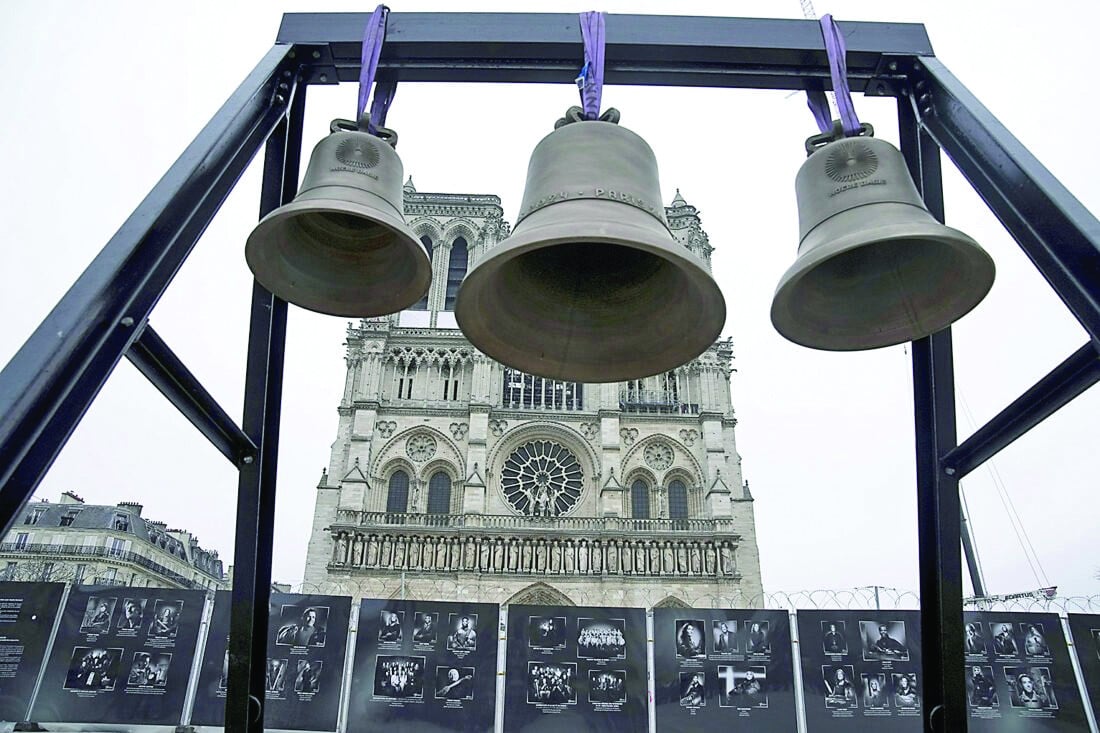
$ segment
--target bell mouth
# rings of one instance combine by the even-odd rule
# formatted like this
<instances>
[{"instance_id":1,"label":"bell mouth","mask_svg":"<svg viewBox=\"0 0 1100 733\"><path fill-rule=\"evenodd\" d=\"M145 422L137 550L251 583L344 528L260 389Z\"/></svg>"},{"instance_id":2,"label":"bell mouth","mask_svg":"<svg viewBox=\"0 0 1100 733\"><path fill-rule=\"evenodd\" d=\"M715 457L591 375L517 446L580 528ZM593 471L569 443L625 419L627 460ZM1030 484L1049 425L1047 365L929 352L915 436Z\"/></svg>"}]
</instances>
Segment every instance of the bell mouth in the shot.
<instances>
[{"instance_id":1,"label":"bell mouth","mask_svg":"<svg viewBox=\"0 0 1100 733\"><path fill-rule=\"evenodd\" d=\"M288 237L309 244L316 250L332 251L353 255L376 250L389 244L393 237L392 232L380 224L349 213L328 211L318 211L305 215L295 216L287 222Z\"/></svg>"}]
</instances>

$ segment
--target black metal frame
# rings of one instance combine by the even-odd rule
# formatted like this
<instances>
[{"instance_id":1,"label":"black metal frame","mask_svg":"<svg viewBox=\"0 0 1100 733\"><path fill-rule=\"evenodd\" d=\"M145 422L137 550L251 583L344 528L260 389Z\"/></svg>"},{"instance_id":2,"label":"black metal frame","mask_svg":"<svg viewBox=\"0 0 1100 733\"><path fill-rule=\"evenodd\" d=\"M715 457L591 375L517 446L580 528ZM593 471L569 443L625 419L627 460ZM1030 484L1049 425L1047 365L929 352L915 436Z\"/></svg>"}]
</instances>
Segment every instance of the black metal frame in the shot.
<instances>
[{"instance_id":1,"label":"black metal frame","mask_svg":"<svg viewBox=\"0 0 1100 733\"><path fill-rule=\"evenodd\" d=\"M0 374L0 519L6 533L120 359L127 356L239 469L227 729L262 731L263 681L286 305L259 286L254 287L242 427L237 427L147 324L150 313L252 157L266 141L261 214L291 199L297 180L306 85L358 80L362 32L369 14L285 14L275 45L189 146ZM958 480L1100 379L1100 223L935 59L923 25L845 22L850 87L855 91L898 98L903 153L932 213L943 219L939 149L950 156L1090 335L1090 341L962 444L957 445L950 328L913 344L913 355L926 729L966 731L963 667L962 590ZM606 83L784 89L827 88L829 75L822 37L816 21L614 15L607 17ZM578 16L562 14L393 13L380 64L380 77L408 81L572 83L581 53Z\"/></svg>"}]
</instances>

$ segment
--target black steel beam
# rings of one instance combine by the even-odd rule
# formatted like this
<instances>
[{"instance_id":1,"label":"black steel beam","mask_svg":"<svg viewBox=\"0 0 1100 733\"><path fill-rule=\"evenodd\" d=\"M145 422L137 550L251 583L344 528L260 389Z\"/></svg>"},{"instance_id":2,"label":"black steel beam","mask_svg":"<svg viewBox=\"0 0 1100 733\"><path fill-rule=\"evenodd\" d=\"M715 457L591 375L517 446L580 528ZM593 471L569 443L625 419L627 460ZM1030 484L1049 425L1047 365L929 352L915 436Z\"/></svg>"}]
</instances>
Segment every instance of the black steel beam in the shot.
<instances>
[{"instance_id":1,"label":"black steel beam","mask_svg":"<svg viewBox=\"0 0 1100 733\"><path fill-rule=\"evenodd\" d=\"M606 19L606 83L619 84L805 89L808 83L828 85L829 72L820 25L812 20L626 15L609 14ZM391 13L379 68L398 81L465 82L529 82L572 83L583 58L578 14L516 13ZM314 65L324 73L326 82L357 81L361 55L361 41L369 13L285 13L277 42L316 46ZM843 21L841 27L845 35L850 83L854 91L863 91L880 70L884 55L923 56L933 54L927 33L921 24L858 22Z\"/></svg>"},{"instance_id":2,"label":"black steel beam","mask_svg":"<svg viewBox=\"0 0 1100 733\"><path fill-rule=\"evenodd\" d=\"M945 470L961 479L994 455L1095 384L1100 380L1100 355L1093 343L1089 341L978 430L960 445L944 457Z\"/></svg>"},{"instance_id":3,"label":"black steel beam","mask_svg":"<svg viewBox=\"0 0 1100 733\"><path fill-rule=\"evenodd\" d=\"M255 460L242 462L238 485L228 677L225 730L260 733L264 729L265 684L277 465L288 304L254 282L247 354L243 430L257 448ZM267 142L260 207L261 217L293 198L297 190L304 113L306 84L297 84L288 117Z\"/></svg>"},{"instance_id":4,"label":"black steel beam","mask_svg":"<svg viewBox=\"0 0 1100 733\"><path fill-rule=\"evenodd\" d=\"M943 471L940 458L957 445L951 330L947 329L913 343L914 399L922 649L922 670L925 687L924 730L955 733L967 731L967 715L964 664L961 503L957 479ZM918 127L913 110L905 99L899 102L899 126L903 155L931 214L943 222L944 209L939 151L929 136Z\"/></svg>"},{"instance_id":5,"label":"black steel beam","mask_svg":"<svg viewBox=\"0 0 1100 733\"><path fill-rule=\"evenodd\" d=\"M268 53L208 123L0 373L0 519L5 533L20 508L38 485L124 353L136 339L146 319L257 150L285 113L285 99L278 89L283 72L293 73L288 47L275 47Z\"/></svg>"},{"instance_id":6,"label":"black steel beam","mask_svg":"<svg viewBox=\"0 0 1100 733\"><path fill-rule=\"evenodd\" d=\"M256 447L169 347L150 326L146 325L126 353L128 359L222 454L239 467L244 456L254 456Z\"/></svg>"},{"instance_id":7,"label":"black steel beam","mask_svg":"<svg viewBox=\"0 0 1100 733\"><path fill-rule=\"evenodd\" d=\"M922 126L946 152L1080 322L1096 345L1100 348L1100 222L935 58L920 59L912 76L914 97Z\"/></svg>"}]
</instances>

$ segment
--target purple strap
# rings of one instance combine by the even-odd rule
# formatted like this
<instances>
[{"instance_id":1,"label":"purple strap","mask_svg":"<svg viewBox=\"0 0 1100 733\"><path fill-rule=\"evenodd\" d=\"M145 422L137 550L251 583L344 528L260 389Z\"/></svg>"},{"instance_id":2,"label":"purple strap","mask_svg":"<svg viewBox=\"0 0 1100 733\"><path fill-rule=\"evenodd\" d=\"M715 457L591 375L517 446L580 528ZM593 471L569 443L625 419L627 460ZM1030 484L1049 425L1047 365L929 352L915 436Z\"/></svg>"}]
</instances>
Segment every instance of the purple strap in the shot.
<instances>
[{"instance_id":1,"label":"purple strap","mask_svg":"<svg viewBox=\"0 0 1100 733\"><path fill-rule=\"evenodd\" d=\"M577 79L583 110L583 117L587 120L595 120L599 117L602 98L602 91L604 72L605 44L605 16L603 12L591 11L579 15L585 54L585 63Z\"/></svg>"},{"instance_id":2,"label":"purple strap","mask_svg":"<svg viewBox=\"0 0 1100 733\"><path fill-rule=\"evenodd\" d=\"M846 48L843 37L837 24L831 14L826 14L819 19L821 27L830 68L830 73L837 106L845 136L857 135L860 131L861 127L855 112L847 79ZM822 91L812 91L807 93L809 106L822 132L829 132L832 128L828 103Z\"/></svg>"},{"instance_id":3,"label":"purple strap","mask_svg":"<svg viewBox=\"0 0 1100 733\"><path fill-rule=\"evenodd\" d=\"M360 84L356 119L361 118L367 105L367 101L375 76L386 31L389 7L379 4L373 12L365 28L362 46ZM387 95L380 94L382 85L380 83L372 106L369 126L372 133L376 126L384 122L386 111L394 93L392 89Z\"/></svg>"}]
</instances>

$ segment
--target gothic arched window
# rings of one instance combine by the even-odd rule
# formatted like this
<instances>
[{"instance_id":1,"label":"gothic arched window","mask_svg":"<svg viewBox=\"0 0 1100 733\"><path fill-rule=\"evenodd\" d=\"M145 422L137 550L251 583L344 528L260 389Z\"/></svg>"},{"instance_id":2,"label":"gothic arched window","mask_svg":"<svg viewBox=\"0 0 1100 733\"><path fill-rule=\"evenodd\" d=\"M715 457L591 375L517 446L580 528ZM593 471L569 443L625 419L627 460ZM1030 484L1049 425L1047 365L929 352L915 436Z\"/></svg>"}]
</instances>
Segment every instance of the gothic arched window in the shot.
<instances>
[{"instance_id":1,"label":"gothic arched window","mask_svg":"<svg viewBox=\"0 0 1100 733\"><path fill-rule=\"evenodd\" d=\"M631 498L632 518L650 519L649 487L643 480L639 479L634 481L631 487Z\"/></svg>"},{"instance_id":2,"label":"gothic arched window","mask_svg":"<svg viewBox=\"0 0 1100 733\"><path fill-rule=\"evenodd\" d=\"M430 263L431 263L433 252L433 243L430 237L426 235L421 236L420 240L426 251ZM428 304L428 292L425 292L424 296L409 309L413 310L427 310Z\"/></svg>"},{"instance_id":3,"label":"gothic arched window","mask_svg":"<svg viewBox=\"0 0 1100 733\"><path fill-rule=\"evenodd\" d=\"M459 237L454 240L451 248L448 269L444 310L453 312L458 289L467 271L468 257L468 246L466 241L463 237Z\"/></svg>"},{"instance_id":4,"label":"gothic arched window","mask_svg":"<svg viewBox=\"0 0 1100 733\"><path fill-rule=\"evenodd\" d=\"M451 500L451 490L452 484L450 476L443 471L439 471L432 476L429 482L427 509L427 514L450 514Z\"/></svg>"},{"instance_id":5,"label":"gothic arched window","mask_svg":"<svg viewBox=\"0 0 1100 733\"><path fill-rule=\"evenodd\" d=\"M689 517L687 488L681 480L677 479L671 481L668 487L669 519L683 519Z\"/></svg>"},{"instance_id":6,"label":"gothic arched window","mask_svg":"<svg viewBox=\"0 0 1100 733\"><path fill-rule=\"evenodd\" d=\"M409 477L407 473L402 470L398 470L391 475L389 482L386 510L389 513L401 514L406 513L408 509L409 487Z\"/></svg>"}]
</instances>

